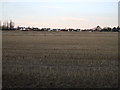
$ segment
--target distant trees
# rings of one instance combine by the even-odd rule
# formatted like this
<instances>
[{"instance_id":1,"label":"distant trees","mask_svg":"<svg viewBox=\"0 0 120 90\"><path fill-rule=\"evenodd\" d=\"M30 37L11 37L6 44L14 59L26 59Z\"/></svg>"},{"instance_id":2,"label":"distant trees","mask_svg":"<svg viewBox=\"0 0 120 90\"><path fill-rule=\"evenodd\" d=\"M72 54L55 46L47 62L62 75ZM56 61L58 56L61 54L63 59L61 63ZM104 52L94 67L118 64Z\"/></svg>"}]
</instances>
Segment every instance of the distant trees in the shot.
<instances>
[{"instance_id":1,"label":"distant trees","mask_svg":"<svg viewBox=\"0 0 120 90\"><path fill-rule=\"evenodd\" d=\"M96 31L100 31L102 28L99 26L97 26L95 30Z\"/></svg>"},{"instance_id":2,"label":"distant trees","mask_svg":"<svg viewBox=\"0 0 120 90\"><path fill-rule=\"evenodd\" d=\"M10 25L9 28L10 30L14 29L14 21L13 23L11 19L9 25Z\"/></svg>"},{"instance_id":3,"label":"distant trees","mask_svg":"<svg viewBox=\"0 0 120 90\"><path fill-rule=\"evenodd\" d=\"M3 24L0 20L0 30L14 30L14 23L11 19L10 21L4 21Z\"/></svg>"},{"instance_id":4,"label":"distant trees","mask_svg":"<svg viewBox=\"0 0 120 90\"><path fill-rule=\"evenodd\" d=\"M105 27L100 31L105 32L111 32L112 30L113 29L109 27Z\"/></svg>"},{"instance_id":5,"label":"distant trees","mask_svg":"<svg viewBox=\"0 0 120 90\"><path fill-rule=\"evenodd\" d=\"M101 32L120 32L120 27L119 26L117 27L112 27L114 28L107 27L103 27L105 28L101 29Z\"/></svg>"},{"instance_id":6,"label":"distant trees","mask_svg":"<svg viewBox=\"0 0 120 90\"><path fill-rule=\"evenodd\" d=\"M3 21L5 22L0 21L0 30L14 30L27 31L72 31L81 32L79 31L83 32L81 31L86 32L120 32L120 26L111 28L112 27L106 27L102 28L99 26L96 27L92 29L82 29L84 30L78 29L72 29L74 28L65 29L67 28L63 29L57 29L43 28L40 29L36 27L32 27L32 29L29 25L29 27L22 27L18 26L17 28L14 27L15 25L13 21L11 20L9 21Z\"/></svg>"},{"instance_id":7,"label":"distant trees","mask_svg":"<svg viewBox=\"0 0 120 90\"><path fill-rule=\"evenodd\" d=\"M117 29L115 26L112 30L112 32L120 32L120 27L118 25Z\"/></svg>"},{"instance_id":8,"label":"distant trees","mask_svg":"<svg viewBox=\"0 0 120 90\"><path fill-rule=\"evenodd\" d=\"M118 25L117 29L120 33L120 27Z\"/></svg>"}]
</instances>

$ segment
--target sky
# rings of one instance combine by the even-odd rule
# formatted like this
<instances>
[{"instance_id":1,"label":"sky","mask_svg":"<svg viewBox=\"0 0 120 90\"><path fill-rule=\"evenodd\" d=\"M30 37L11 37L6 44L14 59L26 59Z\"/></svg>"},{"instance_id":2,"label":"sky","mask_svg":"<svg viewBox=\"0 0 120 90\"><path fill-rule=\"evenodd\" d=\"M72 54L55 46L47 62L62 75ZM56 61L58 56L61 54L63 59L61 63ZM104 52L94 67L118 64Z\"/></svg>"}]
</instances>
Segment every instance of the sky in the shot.
<instances>
[{"instance_id":1,"label":"sky","mask_svg":"<svg viewBox=\"0 0 120 90\"><path fill-rule=\"evenodd\" d=\"M104 27L111 27L118 26L118 1L120 0L105 0L107 1L101 0L0 0L0 20L3 21L7 21L11 20L15 23L15 27L19 26L23 26L27 27L28 26L32 27L47 28L82 28L87 28L85 29L93 28L99 25L99 26Z\"/></svg>"}]
</instances>

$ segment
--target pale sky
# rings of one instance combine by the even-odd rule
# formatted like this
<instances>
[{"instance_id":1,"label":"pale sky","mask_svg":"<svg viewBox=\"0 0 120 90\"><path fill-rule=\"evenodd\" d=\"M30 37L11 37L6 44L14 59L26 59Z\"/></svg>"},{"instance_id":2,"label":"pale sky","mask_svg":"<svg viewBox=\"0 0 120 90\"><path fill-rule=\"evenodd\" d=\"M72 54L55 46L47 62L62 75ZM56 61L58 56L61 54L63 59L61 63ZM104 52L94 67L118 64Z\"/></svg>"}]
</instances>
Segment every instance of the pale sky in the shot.
<instances>
[{"instance_id":1,"label":"pale sky","mask_svg":"<svg viewBox=\"0 0 120 90\"><path fill-rule=\"evenodd\" d=\"M111 27L118 26L118 1L120 0L105 0L107 1L101 0L3 0L1 1L0 2L0 8L3 8L1 9L0 10L0 20L3 21L12 20L15 22L15 26L30 26L42 28L82 28L93 28L99 25L99 26L104 27Z\"/></svg>"}]
</instances>

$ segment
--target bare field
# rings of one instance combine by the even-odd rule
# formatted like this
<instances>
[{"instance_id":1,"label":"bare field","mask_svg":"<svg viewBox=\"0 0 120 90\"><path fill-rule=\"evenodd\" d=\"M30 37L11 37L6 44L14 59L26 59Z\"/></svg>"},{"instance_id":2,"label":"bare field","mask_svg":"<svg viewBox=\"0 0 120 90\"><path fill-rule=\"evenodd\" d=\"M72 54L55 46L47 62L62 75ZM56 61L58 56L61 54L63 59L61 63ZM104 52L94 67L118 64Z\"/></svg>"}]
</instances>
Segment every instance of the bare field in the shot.
<instances>
[{"instance_id":1,"label":"bare field","mask_svg":"<svg viewBox=\"0 0 120 90\"><path fill-rule=\"evenodd\" d=\"M114 88L118 87L118 33L108 32L91 32L93 33L87 32L48 32L28 31L30 32L22 31L3 31L2 39L3 37L2 45L3 45L2 49L3 55L2 59L3 69L3 82L3 88L59 88L57 87L66 88Z\"/></svg>"}]
</instances>

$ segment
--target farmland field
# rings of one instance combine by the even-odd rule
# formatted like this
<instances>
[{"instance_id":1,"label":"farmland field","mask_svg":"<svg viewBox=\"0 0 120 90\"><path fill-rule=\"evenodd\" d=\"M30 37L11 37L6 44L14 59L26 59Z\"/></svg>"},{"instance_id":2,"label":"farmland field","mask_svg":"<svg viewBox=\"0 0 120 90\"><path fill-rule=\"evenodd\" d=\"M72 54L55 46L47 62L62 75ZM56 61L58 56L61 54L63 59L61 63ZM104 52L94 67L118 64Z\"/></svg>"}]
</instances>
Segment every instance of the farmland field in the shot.
<instances>
[{"instance_id":1,"label":"farmland field","mask_svg":"<svg viewBox=\"0 0 120 90\"><path fill-rule=\"evenodd\" d=\"M66 88L114 88L118 87L118 33L112 32L49 32L27 31L3 31L2 34L2 50L3 54L2 61L2 66L3 70L2 77L3 88L59 88L57 87Z\"/></svg>"}]
</instances>

